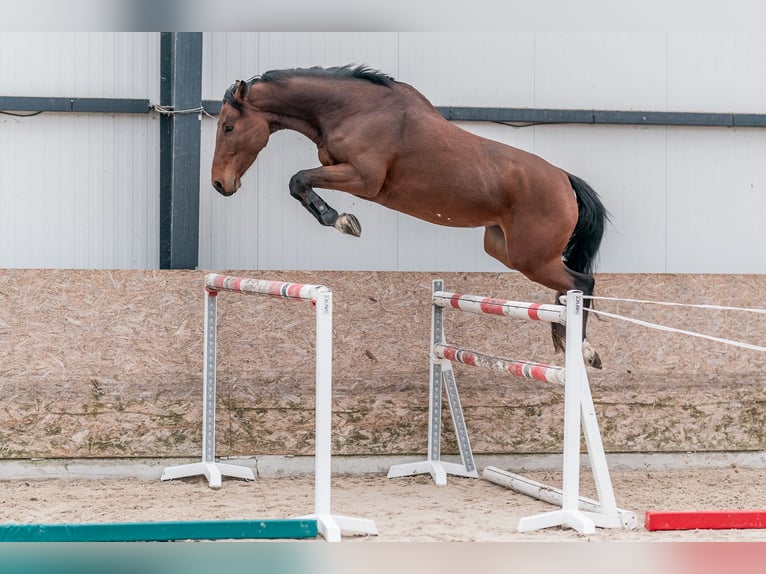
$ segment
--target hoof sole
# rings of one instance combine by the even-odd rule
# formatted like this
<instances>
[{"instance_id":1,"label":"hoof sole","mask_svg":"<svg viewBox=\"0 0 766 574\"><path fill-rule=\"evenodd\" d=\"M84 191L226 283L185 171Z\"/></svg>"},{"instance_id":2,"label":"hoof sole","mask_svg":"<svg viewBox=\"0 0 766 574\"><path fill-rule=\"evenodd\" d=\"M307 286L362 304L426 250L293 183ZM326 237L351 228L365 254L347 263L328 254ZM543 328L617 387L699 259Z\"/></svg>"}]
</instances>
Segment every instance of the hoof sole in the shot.
<instances>
[{"instance_id":1,"label":"hoof sole","mask_svg":"<svg viewBox=\"0 0 766 574\"><path fill-rule=\"evenodd\" d=\"M582 349L583 351L583 356L586 364L594 368L598 369L602 369L602 363L600 357L593 347L589 344L587 340L584 340Z\"/></svg>"},{"instance_id":2,"label":"hoof sole","mask_svg":"<svg viewBox=\"0 0 766 574\"><path fill-rule=\"evenodd\" d=\"M361 226L357 218L352 214L344 213L340 214L333 225L339 232L357 237L361 236Z\"/></svg>"}]
</instances>

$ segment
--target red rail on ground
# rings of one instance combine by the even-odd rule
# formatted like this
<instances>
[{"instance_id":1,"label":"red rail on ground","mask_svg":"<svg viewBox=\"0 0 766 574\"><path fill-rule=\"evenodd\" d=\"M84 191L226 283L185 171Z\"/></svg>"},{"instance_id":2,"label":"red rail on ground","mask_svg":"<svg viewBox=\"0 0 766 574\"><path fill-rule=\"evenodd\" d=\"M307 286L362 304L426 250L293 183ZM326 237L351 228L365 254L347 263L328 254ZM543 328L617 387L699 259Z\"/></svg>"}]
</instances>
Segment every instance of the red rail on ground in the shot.
<instances>
[{"instance_id":1,"label":"red rail on ground","mask_svg":"<svg viewBox=\"0 0 766 574\"><path fill-rule=\"evenodd\" d=\"M722 511L647 511L645 515L645 526L648 531L671 530L718 529L749 529L766 528L766 510L755 511L747 510L730 510Z\"/></svg>"}]
</instances>

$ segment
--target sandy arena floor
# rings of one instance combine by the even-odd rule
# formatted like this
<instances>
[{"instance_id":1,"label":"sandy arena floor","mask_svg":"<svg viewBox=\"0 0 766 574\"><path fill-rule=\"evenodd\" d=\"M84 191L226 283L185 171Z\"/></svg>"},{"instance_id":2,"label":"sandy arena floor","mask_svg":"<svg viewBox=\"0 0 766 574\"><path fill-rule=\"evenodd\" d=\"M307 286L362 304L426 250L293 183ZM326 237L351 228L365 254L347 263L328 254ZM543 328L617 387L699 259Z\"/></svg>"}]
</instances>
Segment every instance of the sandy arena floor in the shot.
<instances>
[{"instance_id":1,"label":"sandy arena floor","mask_svg":"<svg viewBox=\"0 0 766 574\"><path fill-rule=\"evenodd\" d=\"M373 519L381 534L373 537L344 534L344 541L398 542L456 541L766 541L766 530L726 530L650 532L642 527L645 510L697 510L766 509L766 470L731 467L724 469L684 470L661 472L611 472L619 507L637 512L640 527L635 530L598 530L594 535L582 536L570 529L555 528L529 533L518 533L516 529L519 518L553 509L550 505L509 491L488 481L450 477L448 485L439 488L426 476L390 479L382 475L340 476L333 477L332 510L334 514ZM210 489L203 478L190 478L168 482L134 479L55 479L0 481L0 523L52 523L281 518L310 514L313 510L313 479L310 475L280 478L260 478L254 483L225 478L221 490ZM560 485L560 475L537 472L526 476L554 485ZM583 492L588 495L588 477L583 475Z\"/></svg>"}]
</instances>

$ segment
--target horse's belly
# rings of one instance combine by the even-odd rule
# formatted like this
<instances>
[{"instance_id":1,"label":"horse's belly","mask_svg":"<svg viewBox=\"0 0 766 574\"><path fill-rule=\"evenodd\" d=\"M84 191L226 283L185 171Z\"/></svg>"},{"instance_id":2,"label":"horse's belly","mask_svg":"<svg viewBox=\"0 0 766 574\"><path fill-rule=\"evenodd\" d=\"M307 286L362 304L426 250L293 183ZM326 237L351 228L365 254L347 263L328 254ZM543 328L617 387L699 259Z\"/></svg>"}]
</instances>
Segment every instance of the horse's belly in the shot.
<instances>
[{"instance_id":1,"label":"horse's belly","mask_svg":"<svg viewBox=\"0 0 766 574\"><path fill-rule=\"evenodd\" d=\"M452 227L480 227L496 223L501 209L477 198L460 194L435 191L416 193L412 190L403 191L383 188L379 195L375 198L376 202L389 208L431 223Z\"/></svg>"},{"instance_id":2,"label":"horse's belly","mask_svg":"<svg viewBox=\"0 0 766 574\"><path fill-rule=\"evenodd\" d=\"M442 213L436 210L433 214L427 215L423 215L410 213L410 215L435 224L451 227L480 227L489 224L486 218L467 217L463 215L449 212Z\"/></svg>"}]
</instances>

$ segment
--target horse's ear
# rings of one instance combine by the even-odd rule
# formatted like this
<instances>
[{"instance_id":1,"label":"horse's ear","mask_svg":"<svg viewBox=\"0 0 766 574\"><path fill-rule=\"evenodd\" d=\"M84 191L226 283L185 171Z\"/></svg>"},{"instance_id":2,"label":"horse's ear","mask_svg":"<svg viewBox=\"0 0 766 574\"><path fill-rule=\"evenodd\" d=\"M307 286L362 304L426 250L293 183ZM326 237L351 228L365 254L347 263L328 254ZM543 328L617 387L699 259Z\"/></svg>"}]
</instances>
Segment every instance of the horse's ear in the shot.
<instances>
[{"instance_id":1,"label":"horse's ear","mask_svg":"<svg viewBox=\"0 0 766 574\"><path fill-rule=\"evenodd\" d=\"M247 82L245 81L238 80L237 83L236 95L237 99L242 100L246 99L247 92L249 87Z\"/></svg>"}]
</instances>

